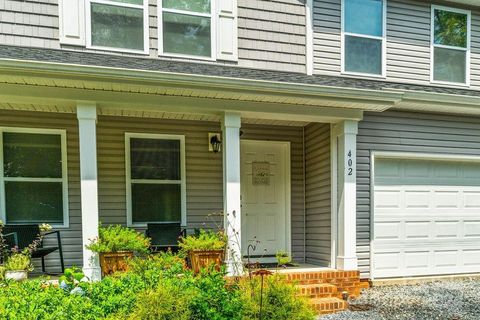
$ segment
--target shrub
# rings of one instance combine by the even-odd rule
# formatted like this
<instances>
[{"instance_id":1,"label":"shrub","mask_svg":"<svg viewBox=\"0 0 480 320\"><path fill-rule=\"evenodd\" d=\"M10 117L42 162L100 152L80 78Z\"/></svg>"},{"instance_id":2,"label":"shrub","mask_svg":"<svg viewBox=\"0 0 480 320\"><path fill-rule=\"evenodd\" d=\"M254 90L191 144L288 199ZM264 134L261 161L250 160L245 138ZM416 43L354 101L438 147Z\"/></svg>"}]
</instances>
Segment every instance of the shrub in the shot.
<instances>
[{"instance_id":1,"label":"shrub","mask_svg":"<svg viewBox=\"0 0 480 320\"><path fill-rule=\"evenodd\" d=\"M147 253L150 246L150 239L145 237L144 235L132 229L120 226L119 224L106 227L99 227L99 237L91 241L91 243L85 247L95 252L102 253L129 251L140 253Z\"/></svg>"},{"instance_id":2,"label":"shrub","mask_svg":"<svg viewBox=\"0 0 480 320\"><path fill-rule=\"evenodd\" d=\"M262 318L265 319L288 320L311 320L315 319L315 314L305 297L299 296L294 284L288 283L281 275L275 274L274 275L265 277L264 280ZM243 320L255 319L259 317L260 307L261 278L257 276L250 279L243 279L240 283L240 290L243 307Z\"/></svg>"},{"instance_id":3,"label":"shrub","mask_svg":"<svg viewBox=\"0 0 480 320\"><path fill-rule=\"evenodd\" d=\"M0 266L0 281L3 281L4 280L5 272L6 271L5 268L6 267Z\"/></svg>"},{"instance_id":4,"label":"shrub","mask_svg":"<svg viewBox=\"0 0 480 320\"><path fill-rule=\"evenodd\" d=\"M136 257L128 261L129 268L130 272L138 275L149 285L155 286L161 277L166 278L175 276L186 272L185 260L177 255L176 255L171 252L160 252L145 258Z\"/></svg>"},{"instance_id":5,"label":"shrub","mask_svg":"<svg viewBox=\"0 0 480 320\"><path fill-rule=\"evenodd\" d=\"M191 311L189 307L189 301L192 295L192 289L179 285L176 281L164 281L159 283L158 287L152 290L147 290L139 295L132 314L127 318L130 320L187 320L191 319Z\"/></svg>"},{"instance_id":6,"label":"shrub","mask_svg":"<svg viewBox=\"0 0 480 320\"><path fill-rule=\"evenodd\" d=\"M226 235L222 232L217 232L201 230L198 235L190 235L184 238L182 238L179 245L183 252L187 253L194 250L221 250L225 249L227 243L227 239Z\"/></svg>"},{"instance_id":7,"label":"shrub","mask_svg":"<svg viewBox=\"0 0 480 320\"><path fill-rule=\"evenodd\" d=\"M29 255L25 253L14 253L8 257L4 265L5 270L8 271L33 271L33 265L31 264L31 260Z\"/></svg>"}]
</instances>

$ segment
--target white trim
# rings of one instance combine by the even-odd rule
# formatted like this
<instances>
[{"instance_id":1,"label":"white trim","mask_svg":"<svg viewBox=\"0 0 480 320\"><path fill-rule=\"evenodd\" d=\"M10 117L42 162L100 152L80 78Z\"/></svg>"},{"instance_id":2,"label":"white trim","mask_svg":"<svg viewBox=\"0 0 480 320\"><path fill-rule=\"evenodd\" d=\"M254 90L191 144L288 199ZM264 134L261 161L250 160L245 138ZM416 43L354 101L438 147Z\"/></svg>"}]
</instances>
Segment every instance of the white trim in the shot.
<instances>
[{"instance_id":1,"label":"white trim","mask_svg":"<svg viewBox=\"0 0 480 320\"><path fill-rule=\"evenodd\" d=\"M306 0L306 4L305 6L306 10L305 14L306 22L306 49L305 47L306 53L306 75L313 75L314 71L314 50L313 39L314 35L313 26L313 0Z\"/></svg>"},{"instance_id":2,"label":"white trim","mask_svg":"<svg viewBox=\"0 0 480 320\"><path fill-rule=\"evenodd\" d=\"M85 16L86 44L86 49L103 50L108 51L129 53L149 55L149 23L148 4L148 0L143 0L143 5L130 4L106 0L86 0ZM92 45L91 22L91 4L93 3L121 7L137 9L141 9L143 13L144 49L140 50L124 48L118 48L103 46L98 46Z\"/></svg>"},{"instance_id":3,"label":"white trim","mask_svg":"<svg viewBox=\"0 0 480 320\"><path fill-rule=\"evenodd\" d=\"M210 61L215 61L216 59L217 28L216 9L216 0L210 0L210 14L191 11L180 10L176 9L163 9L163 0L158 0L157 11L157 18L158 24L157 28L158 50L158 56L170 57L175 58L182 58L199 60ZM185 15L203 17L210 18L210 30L211 52L211 56L208 57L204 56L191 55L187 54L173 53L164 52L163 45L163 11L167 12Z\"/></svg>"},{"instance_id":4,"label":"white trim","mask_svg":"<svg viewBox=\"0 0 480 320\"><path fill-rule=\"evenodd\" d=\"M382 30L383 34L381 37L347 32L345 30L345 0L341 0L341 39L340 43L341 47L341 74L343 75L360 76L370 78L370 77L377 78L386 78L386 74L387 60L386 56L387 40L386 33L387 35L387 0L382 0L383 7L382 16ZM382 67L382 74L373 74L357 72L345 71L345 36L352 36L362 38L373 39L382 41L382 57L381 61Z\"/></svg>"},{"instance_id":5,"label":"white trim","mask_svg":"<svg viewBox=\"0 0 480 320\"><path fill-rule=\"evenodd\" d=\"M5 181L44 182L62 182L62 192L63 214L63 224L50 224L56 228L69 228L69 214L68 191L68 174L67 153L66 130L56 129L30 128L10 127L0 127L0 219L7 223L6 214ZM4 132L19 133L39 134L60 135L61 141L62 178L39 178L17 177L4 177L4 173L3 134Z\"/></svg>"},{"instance_id":6,"label":"white trim","mask_svg":"<svg viewBox=\"0 0 480 320\"><path fill-rule=\"evenodd\" d=\"M330 175L331 181L331 230L330 228L331 236L331 263L330 267L336 269L337 244L338 230L337 211L338 197L337 193L338 183L338 174L337 172L338 168L337 164L338 158L337 136L336 124L330 124L330 157L331 171Z\"/></svg>"},{"instance_id":7,"label":"white trim","mask_svg":"<svg viewBox=\"0 0 480 320\"><path fill-rule=\"evenodd\" d=\"M186 159L185 150L185 136L183 135L160 134L138 133L133 133L125 132L125 147L126 193L127 215L127 226L132 227L145 227L147 223L133 223L132 218L132 207L131 194L132 196L131 187L133 182L148 184L180 184L181 188L181 226L185 228L187 223L186 204L186 174L185 157ZM131 179L130 138L152 139L161 140L176 140L180 141L180 170L181 180ZM159 221L150 221L154 223ZM161 221L158 223L165 222L167 221Z\"/></svg>"},{"instance_id":8,"label":"white trim","mask_svg":"<svg viewBox=\"0 0 480 320\"><path fill-rule=\"evenodd\" d=\"M369 266L370 280L374 280L375 261L374 258L374 240L375 236L374 232L375 228L375 200L374 196L375 180L375 161L380 158L387 159L417 159L424 160L449 161L480 162L480 156L457 154L426 153L404 152L396 152L372 151L370 157L370 222L369 226L370 230L370 248L369 257L370 261Z\"/></svg>"},{"instance_id":9,"label":"white trim","mask_svg":"<svg viewBox=\"0 0 480 320\"><path fill-rule=\"evenodd\" d=\"M241 139L241 144L263 145L261 144L277 145L283 147L283 150L285 158L285 171L284 173L285 188L285 245L286 251L292 255L292 245L291 236L292 232L291 225L291 199L292 195L291 190L291 141L279 141L261 140L257 140Z\"/></svg>"},{"instance_id":10,"label":"white trim","mask_svg":"<svg viewBox=\"0 0 480 320\"><path fill-rule=\"evenodd\" d=\"M431 8L431 15L430 38L430 83L451 86L470 87L471 83L471 11L444 6L432 5ZM435 10L453 12L467 15L467 48L444 45L435 44L434 41L434 20L435 15L434 14ZM434 80L434 52L435 48L441 48L453 50L464 51L466 52L466 64L465 68L466 82L460 83L445 81Z\"/></svg>"}]
</instances>

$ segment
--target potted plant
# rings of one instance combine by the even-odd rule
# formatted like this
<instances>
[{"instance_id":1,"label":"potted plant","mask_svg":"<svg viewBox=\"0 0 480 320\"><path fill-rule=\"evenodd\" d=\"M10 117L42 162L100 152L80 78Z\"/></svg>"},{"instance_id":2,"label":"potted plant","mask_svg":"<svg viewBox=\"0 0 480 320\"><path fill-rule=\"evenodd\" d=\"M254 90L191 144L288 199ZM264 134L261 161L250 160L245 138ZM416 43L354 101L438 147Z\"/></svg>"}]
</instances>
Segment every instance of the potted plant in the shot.
<instances>
[{"instance_id":1,"label":"potted plant","mask_svg":"<svg viewBox=\"0 0 480 320\"><path fill-rule=\"evenodd\" d=\"M103 277L119 271L128 271L128 265L126 259L133 257L134 254L147 254L150 246L150 239L132 229L120 226L119 224L106 227L99 227L99 237L90 241L91 242L86 248L99 254L100 264Z\"/></svg>"},{"instance_id":2,"label":"potted plant","mask_svg":"<svg viewBox=\"0 0 480 320\"><path fill-rule=\"evenodd\" d=\"M208 268L214 264L215 269L219 271L223 263L225 254L225 250L227 243L227 236L222 232L217 232L201 230L198 235L190 235L184 238L182 238L179 245L182 251L188 255L192 269L195 273L199 273L201 269Z\"/></svg>"},{"instance_id":3,"label":"potted plant","mask_svg":"<svg viewBox=\"0 0 480 320\"><path fill-rule=\"evenodd\" d=\"M4 265L5 271L5 279L10 279L18 281L26 280L28 277L28 272L34 269L31 262L30 253L27 249L23 251L11 254L7 259Z\"/></svg>"}]
</instances>

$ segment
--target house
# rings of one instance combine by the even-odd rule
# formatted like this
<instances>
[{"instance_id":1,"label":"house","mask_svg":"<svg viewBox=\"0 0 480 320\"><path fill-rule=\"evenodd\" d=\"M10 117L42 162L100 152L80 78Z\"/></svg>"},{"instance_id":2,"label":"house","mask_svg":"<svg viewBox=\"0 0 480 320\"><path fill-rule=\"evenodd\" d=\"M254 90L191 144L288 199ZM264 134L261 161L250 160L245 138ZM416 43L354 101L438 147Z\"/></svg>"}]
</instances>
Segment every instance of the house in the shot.
<instances>
[{"instance_id":1,"label":"house","mask_svg":"<svg viewBox=\"0 0 480 320\"><path fill-rule=\"evenodd\" d=\"M61 231L66 265L81 265L89 275L99 271L92 254L83 246L96 236L98 224L122 224L143 230L148 222L180 222L189 231L222 222L236 251L229 256L230 272L251 243L260 242L250 254L270 262L278 250L291 252L296 262L342 270L359 270L362 278L376 279L480 272L480 5L474 0L271 0L41 0L33 2L6 0L0 2L0 218L8 223L49 223ZM221 141L220 152L213 152L212 136ZM225 211L225 220L208 214Z\"/></svg>"}]
</instances>

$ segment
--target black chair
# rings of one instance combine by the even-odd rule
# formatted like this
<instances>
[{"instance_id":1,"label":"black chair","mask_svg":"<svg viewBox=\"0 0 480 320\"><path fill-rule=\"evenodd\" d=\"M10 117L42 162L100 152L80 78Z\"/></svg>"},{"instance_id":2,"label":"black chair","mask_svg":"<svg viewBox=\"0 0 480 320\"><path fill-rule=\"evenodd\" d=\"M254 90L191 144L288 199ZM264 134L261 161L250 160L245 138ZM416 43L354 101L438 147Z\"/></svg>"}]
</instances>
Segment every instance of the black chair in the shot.
<instances>
[{"instance_id":1,"label":"black chair","mask_svg":"<svg viewBox=\"0 0 480 320\"><path fill-rule=\"evenodd\" d=\"M8 246L13 247L17 247L20 251L27 247L37 239L40 233L40 225L32 224L30 225L5 225L3 229L4 238ZM56 234L57 246L53 246L43 247L43 240L32 253L32 258L41 258L42 264L42 272L45 273L45 256L57 250L59 251L61 267L61 272L64 273L64 266L63 253L60 234L60 231L51 231L43 234L46 236ZM5 235L14 235L8 237Z\"/></svg>"},{"instance_id":2,"label":"black chair","mask_svg":"<svg viewBox=\"0 0 480 320\"><path fill-rule=\"evenodd\" d=\"M180 223L148 223L147 225L146 236L151 239L151 249L153 252L158 251L165 251L169 249L173 251L178 251L179 247L178 242L180 237L186 237L186 230L182 229Z\"/></svg>"}]
</instances>

